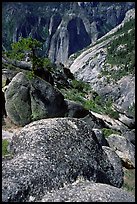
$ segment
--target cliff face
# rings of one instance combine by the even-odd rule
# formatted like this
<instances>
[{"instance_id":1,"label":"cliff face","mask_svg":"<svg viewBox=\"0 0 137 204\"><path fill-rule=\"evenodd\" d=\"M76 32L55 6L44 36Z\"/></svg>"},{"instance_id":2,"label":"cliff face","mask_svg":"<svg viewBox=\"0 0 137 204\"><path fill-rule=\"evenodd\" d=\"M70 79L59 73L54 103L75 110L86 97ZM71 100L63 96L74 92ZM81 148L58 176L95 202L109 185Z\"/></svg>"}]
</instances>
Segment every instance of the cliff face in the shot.
<instances>
[{"instance_id":1,"label":"cliff face","mask_svg":"<svg viewBox=\"0 0 137 204\"><path fill-rule=\"evenodd\" d=\"M65 63L70 55L82 49L102 36L121 22L124 18L126 11L135 6L134 2L121 2L117 3L105 2L54 2L45 2L35 3L29 2L17 3L9 2L7 3L3 3L2 12L2 37L3 47L9 49L12 42L18 41L19 37L26 37L30 35L43 43L43 55L47 55L53 62L58 62Z\"/></svg>"},{"instance_id":2,"label":"cliff face","mask_svg":"<svg viewBox=\"0 0 137 204\"><path fill-rule=\"evenodd\" d=\"M101 38L96 41L96 43L92 44L85 49L81 51L81 55L80 53L73 54L69 59L66 65L70 68L70 71L74 74L77 79L82 80L89 83L95 91L97 91L104 99L111 98L117 107L121 107L122 110L127 110L134 105L135 101L135 73L134 75L135 67L135 10L131 8L126 14L124 19L121 24L120 24L113 29Z\"/></svg>"}]
</instances>

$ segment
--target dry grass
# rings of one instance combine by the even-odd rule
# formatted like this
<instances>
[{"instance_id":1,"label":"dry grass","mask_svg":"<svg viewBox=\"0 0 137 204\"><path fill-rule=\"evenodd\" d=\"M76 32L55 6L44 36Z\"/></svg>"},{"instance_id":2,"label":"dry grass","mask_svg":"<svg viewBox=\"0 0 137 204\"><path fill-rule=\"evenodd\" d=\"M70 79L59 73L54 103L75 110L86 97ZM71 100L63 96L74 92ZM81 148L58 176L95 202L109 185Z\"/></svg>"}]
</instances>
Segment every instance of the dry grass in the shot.
<instances>
[{"instance_id":1,"label":"dry grass","mask_svg":"<svg viewBox=\"0 0 137 204\"><path fill-rule=\"evenodd\" d=\"M122 189L123 189L131 193L135 196L135 169L129 169L123 168L124 172L124 183L122 187Z\"/></svg>"}]
</instances>

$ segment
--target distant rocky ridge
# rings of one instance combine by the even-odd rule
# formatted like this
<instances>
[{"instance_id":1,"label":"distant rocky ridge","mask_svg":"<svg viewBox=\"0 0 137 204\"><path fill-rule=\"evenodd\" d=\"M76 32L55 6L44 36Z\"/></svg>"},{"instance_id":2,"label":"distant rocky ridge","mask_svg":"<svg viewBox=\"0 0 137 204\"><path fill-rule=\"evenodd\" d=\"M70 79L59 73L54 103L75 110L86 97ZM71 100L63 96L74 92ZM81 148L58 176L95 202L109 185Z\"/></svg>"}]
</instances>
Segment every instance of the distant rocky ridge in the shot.
<instances>
[{"instance_id":1,"label":"distant rocky ridge","mask_svg":"<svg viewBox=\"0 0 137 204\"><path fill-rule=\"evenodd\" d=\"M3 37L3 49L8 49L10 44L17 41L21 36L24 37L31 36L43 42L43 54L48 56L53 62L61 63L65 63L69 56L74 53L82 49L98 39L120 23L121 23L125 16L126 11L127 11L135 6L134 2L72 2L44 2L38 3L26 2L8 3L4 2L2 10L3 19L2 39Z\"/></svg>"}]
</instances>

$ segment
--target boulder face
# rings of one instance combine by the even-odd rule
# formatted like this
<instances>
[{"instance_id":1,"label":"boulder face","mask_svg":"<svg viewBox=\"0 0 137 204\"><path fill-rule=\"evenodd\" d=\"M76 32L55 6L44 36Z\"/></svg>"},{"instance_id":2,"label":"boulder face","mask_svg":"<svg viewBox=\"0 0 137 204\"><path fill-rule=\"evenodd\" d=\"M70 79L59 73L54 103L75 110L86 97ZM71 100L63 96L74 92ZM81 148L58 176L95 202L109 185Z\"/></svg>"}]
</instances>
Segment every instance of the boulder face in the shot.
<instances>
[{"instance_id":1,"label":"boulder face","mask_svg":"<svg viewBox=\"0 0 137 204\"><path fill-rule=\"evenodd\" d=\"M126 167L127 169L131 169L133 168L134 170L135 166L135 146L127 139L123 136L118 135L114 134L111 134L107 139L108 142L110 147L114 150L121 159L124 167Z\"/></svg>"},{"instance_id":2,"label":"boulder face","mask_svg":"<svg viewBox=\"0 0 137 204\"><path fill-rule=\"evenodd\" d=\"M3 201L14 201L22 202L29 201L30 197L35 197L35 200L40 200L44 194L53 189L57 189L67 184L75 182L80 177L86 180L109 184L117 187L121 187L123 183L123 175L122 168L118 166L120 172L118 175L118 172L110 161L100 145L93 131L89 129L85 122L79 119L61 118L55 118L53 119L45 119L33 122L26 126L19 132L14 135L10 144L10 148L14 155L13 159L7 161L3 161L3 197Z\"/></svg>"},{"instance_id":3,"label":"boulder face","mask_svg":"<svg viewBox=\"0 0 137 204\"><path fill-rule=\"evenodd\" d=\"M96 183L86 182L80 181L76 183L75 183L72 185L65 186L65 187L59 190L50 192L43 197L41 201L37 201L40 202L135 202L135 197L129 193L123 190L106 184Z\"/></svg>"},{"instance_id":4,"label":"boulder face","mask_svg":"<svg viewBox=\"0 0 137 204\"><path fill-rule=\"evenodd\" d=\"M67 100L65 100L67 108L66 117L78 118L82 118L86 116L86 114L87 116L89 112L87 111L89 110L87 110L81 105L73 101Z\"/></svg>"},{"instance_id":5,"label":"boulder face","mask_svg":"<svg viewBox=\"0 0 137 204\"><path fill-rule=\"evenodd\" d=\"M42 42L43 42L43 54L48 55L50 59L54 62L60 62L65 63L69 56L74 53L82 49L90 44L90 43L95 41L117 25L122 21L125 15L126 11L134 7L134 2L98 2L95 5L94 2L57 2L53 4L50 2L42 2L38 3L27 2L23 3L19 2L14 2L10 4L3 3L2 13L3 17L3 27L2 31L3 41L3 47L9 49L11 43L18 41L20 36L25 37L31 36Z\"/></svg>"},{"instance_id":6,"label":"boulder face","mask_svg":"<svg viewBox=\"0 0 137 204\"><path fill-rule=\"evenodd\" d=\"M23 126L23 125L27 124L33 120L42 119L40 118L56 117L63 116L66 108L63 95L56 89L52 87L49 83L35 76L35 77L31 79L21 72L20 71L13 79L8 86L8 87L5 93L5 98L6 102L5 106L7 113L8 116L15 124Z\"/></svg>"}]
</instances>

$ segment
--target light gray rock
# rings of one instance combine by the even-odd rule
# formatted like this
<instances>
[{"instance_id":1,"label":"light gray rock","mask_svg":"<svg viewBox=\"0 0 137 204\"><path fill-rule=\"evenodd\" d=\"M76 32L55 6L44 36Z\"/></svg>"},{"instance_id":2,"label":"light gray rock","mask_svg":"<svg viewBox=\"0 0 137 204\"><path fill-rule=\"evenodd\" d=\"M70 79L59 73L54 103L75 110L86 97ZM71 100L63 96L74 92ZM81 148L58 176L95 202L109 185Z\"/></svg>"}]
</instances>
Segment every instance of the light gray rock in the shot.
<instances>
[{"instance_id":1,"label":"light gray rock","mask_svg":"<svg viewBox=\"0 0 137 204\"><path fill-rule=\"evenodd\" d=\"M104 124L102 128L104 128L104 127L119 131L120 132L122 132L129 131L128 127L118 120L116 119L114 119L109 116L105 114L95 113L97 112L90 111L90 112L94 117L95 118L97 119L95 120L102 121L103 121L103 125Z\"/></svg>"},{"instance_id":2,"label":"light gray rock","mask_svg":"<svg viewBox=\"0 0 137 204\"><path fill-rule=\"evenodd\" d=\"M135 144L135 129L128 131L124 133L124 137L130 141L134 146Z\"/></svg>"},{"instance_id":3,"label":"light gray rock","mask_svg":"<svg viewBox=\"0 0 137 204\"><path fill-rule=\"evenodd\" d=\"M65 186L64 188L54 191L46 193L42 200L36 202L135 202L135 197L129 193L121 189L105 184L88 182L84 182L80 181L80 182L73 183L72 185Z\"/></svg>"},{"instance_id":4,"label":"light gray rock","mask_svg":"<svg viewBox=\"0 0 137 204\"><path fill-rule=\"evenodd\" d=\"M6 116L7 116L5 105L5 101L6 103L5 99L5 95L3 91L2 92L1 102L2 112L2 118Z\"/></svg>"},{"instance_id":5,"label":"light gray rock","mask_svg":"<svg viewBox=\"0 0 137 204\"><path fill-rule=\"evenodd\" d=\"M124 167L131 169L129 168L135 168L135 146L128 140L123 136L122 136L115 134L111 134L107 139L108 142L110 147L114 150L121 159Z\"/></svg>"},{"instance_id":6,"label":"light gray rock","mask_svg":"<svg viewBox=\"0 0 137 204\"><path fill-rule=\"evenodd\" d=\"M3 192L3 201L17 201L21 202L28 201L30 196L34 197L38 200L42 198L43 193L51 190L60 188L66 184L74 182L78 177L82 177L85 180L91 180L95 182L106 183L117 187L121 187L123 182L123 176L117 173L117 172L108 158L107 154L103 150L96 137L93 131L89 129L85 122L79 119L63 118L56 118L52 119L45 119L33 122L22 128L20 132L14 135L11 144L11 151L14 155L13 159L5 162L3 160L2 172L3 170L2 176L3 182L2 186Z\"/></svg>"},{"instance_id":7,"label":"light gray rock","mask_svg":"<svg viewBox=\"0 0 137 204\"><path fill-rule=\"evenodd\" d=\"M135 128L135 117L130 117L130 118L123 114L119 114L119 121L120 121L126 125L128 127L130 128L128 129L131 129Z\"/></svg>"},{"instance_id":8,"label":"light gray rock","mask_svg":"<svg viewBox=\"0 0 137 204\"><path fill-rule=\"evenodd\" d=\"M120 67L116 65L114 66L110 64L107 63L107 48L110 46L111 42L119 35L110 35L115 33L120 27L121 26L123 26L125 21L122 22L124 23L119 24L117 27L101 38L96 41L99 43L93 43L84 50L82 51L80 55L73 60L72 59L71 66L68 61L68 63L71 71L77 79L83 80L85 82L89 82L92 87L103 99L112 98L115 103L121 106L124 110L128 110L128 107L135 103L135 76L131 74L127 73L127 76L121 77L121 79L117 81L115 81L111 75L112 74L108 75L108 78L103 74L102 75L102 70L107 69L110 74L112 70L118 71L116 70L121 69L122 69L122 64ZM135 18L134 11L135 10L129 10L127 16L131 16L131 17ZM126 17L126 19L130 20L130 17ZM108 80L109 76L111 80ZM70 58L71 60L71 55Z\"/></svg>"},{"instance_id":9,"label":"light gray rock","mask_svg":"<svg viewBox=\"0 0 137 204\"><path fill-rule=\"evenodd\" d=\"M11 141L14 133L10 133L12 132L2 130L2 139L6 139L10 141Z\"/></svg>"},{"instance_id":10,"label":"light gray rock","mask_svg":"<svg viewBox=\"0 0 137 204\"><path fill-rule=\"evenodd\" d=\"M13 70L7 69L2 69L2 87L6 86L18 72ZM8 83L7 82L8 80Z\"/></svg>"}]
</instances>

